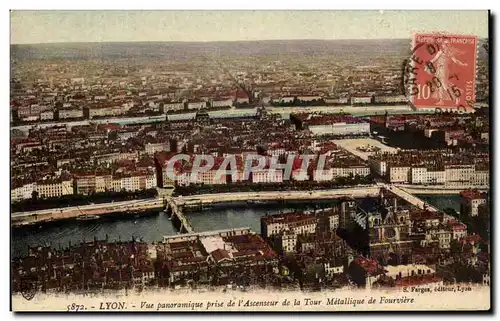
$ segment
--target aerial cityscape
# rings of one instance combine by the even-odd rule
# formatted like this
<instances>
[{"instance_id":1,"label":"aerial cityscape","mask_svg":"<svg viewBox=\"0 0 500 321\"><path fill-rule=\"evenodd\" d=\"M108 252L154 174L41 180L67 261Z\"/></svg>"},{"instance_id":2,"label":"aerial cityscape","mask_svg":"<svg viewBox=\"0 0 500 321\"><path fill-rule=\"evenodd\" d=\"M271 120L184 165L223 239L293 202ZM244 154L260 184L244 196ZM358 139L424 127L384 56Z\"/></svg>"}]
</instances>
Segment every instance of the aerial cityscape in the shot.
<instances>
[{"instance_id":1,"label":"aerial cityscape","mask_svg":"<svg viewBox=\"0 0 500 321\"><path fill-rule=\"evenodd\" d=\"M473 90L467 91L467 109L450 103L441 107L413 104L405 80L405 61L416 60L410 34L404 39L290 40L198 42L106 42L11 44L10 90L11 292L29 296L38 293L103 293L108 290L125 291L200 289L241 292L259 289L301 291L335 291L341 289L401 289L444 291L452 285L490 286L490 134L488 38L478 36ZM450 85L458 97L467 90ZM443 97L430 91L427 102Z\"/></svg>"}]
</instances>

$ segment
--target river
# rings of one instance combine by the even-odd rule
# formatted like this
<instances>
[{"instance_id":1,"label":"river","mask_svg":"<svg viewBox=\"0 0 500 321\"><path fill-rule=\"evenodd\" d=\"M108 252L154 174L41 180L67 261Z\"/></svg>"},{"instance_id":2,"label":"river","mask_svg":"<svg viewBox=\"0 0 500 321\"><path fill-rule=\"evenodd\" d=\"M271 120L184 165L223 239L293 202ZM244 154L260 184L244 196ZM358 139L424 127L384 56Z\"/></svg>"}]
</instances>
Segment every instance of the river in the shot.
<instances>
[{"instance_id":1,"label":"river","mask_svg":"<svg viewBox=\"0 0 500 321\"><path fill-rule=\"evenodd\" d=\"M437 208L442 210L446 208L451 208L457 211L460 211L460 194L442 195L431 194L427 195L422 195L414 194L418 197L424 201Z\"/></svg>"},{"instance_id":2,"label":"river","mask_svg":"<svg viewBox=\"0 0 500 321\"><path fill-rule=\"evenodd\" d=\"M102 218L94 221L66 221L49 223L40 227L26 227L12 229L11 251L13 256L26 255L29 247L44 245L50 245L55 248L68 246L70 242L73 244L94 239L104 239L108 236L109 241L130 240L134 237L149 242L160 241L164 235L173 235L177 233L167 215L154 213L150 215L138 217L126 217L106 219ZM199 232L240 227L249 227L260 234L260 218L266 214L270 215L298 210L307 210L328 207L337 201L315 201L313 202L288 202L284 204L270 203L250 206L245 203L234 203L216 206L208 209L185 213L195 231ZM431 204L443 209L449 207L459 210L459 195L428 195L421 197ZM374 204L372 199L363 199L361 206L367 211Z\"/></svg>"},{"instance_id":3,"label":"river","mask_svg":"<svg viewBox=\"0 0 500 321\"><path fill-rule=\"evenodd\" d=\"M349 106L326 106L304 107L265 107L269 112L279 114L285 119L289 118L290 113L295 112L323 112L336 113L345 112L359 117L363 116L376 114L383 115L386 111L390 114L407 114L424 113L421 111L414 111L408 105L394 106L373 106L359 107ZM121 125L144 123L152 123L166 120L164 114L157 116L147 116L127 117L113 118L95 119L91 121L94 123L117 123ZM208 111L208 114L213 118L239 117L254 116L257 112L257 108L239 109L234 107L226 110ZM42 128L58 125L65 125L70 127L80 125L88 125L90 120L82 120L80 121L56 122L35 124ZM194 119L196 112L191 113L171 114L168 115L169 120L181 120ZM12 127L11 130L16 129L27 133L34 125L21 125Z\"/></svg>"}]
</instances>

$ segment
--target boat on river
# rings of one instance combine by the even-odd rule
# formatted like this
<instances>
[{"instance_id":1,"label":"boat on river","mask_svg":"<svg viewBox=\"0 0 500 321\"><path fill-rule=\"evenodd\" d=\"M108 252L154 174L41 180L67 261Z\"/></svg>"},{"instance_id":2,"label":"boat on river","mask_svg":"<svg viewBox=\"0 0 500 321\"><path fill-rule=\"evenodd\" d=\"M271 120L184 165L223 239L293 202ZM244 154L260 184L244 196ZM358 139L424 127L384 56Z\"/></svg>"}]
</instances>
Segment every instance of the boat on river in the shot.
<instances>
[{"instance_id":1,"label":"boat on river","mask_svg":"<svg viewBox=\"0 0 500 321\"><path fill-rule=\"evenodd\" d=\"M99 216L95 215L81 215L76 218L77 221L86 221L95 220L99 219Z\"/></svg>"},{"instance_id":2,"label":"boat on river","mask_svg":"<svg viewBox=\"0 0 500 321\"><path fill-rule=\"evenodd\" d=\"M257 205L266 204L266 202L265 201L253 200L247 200L246 203L250 205Z\"/></svg>"}]
</instances>

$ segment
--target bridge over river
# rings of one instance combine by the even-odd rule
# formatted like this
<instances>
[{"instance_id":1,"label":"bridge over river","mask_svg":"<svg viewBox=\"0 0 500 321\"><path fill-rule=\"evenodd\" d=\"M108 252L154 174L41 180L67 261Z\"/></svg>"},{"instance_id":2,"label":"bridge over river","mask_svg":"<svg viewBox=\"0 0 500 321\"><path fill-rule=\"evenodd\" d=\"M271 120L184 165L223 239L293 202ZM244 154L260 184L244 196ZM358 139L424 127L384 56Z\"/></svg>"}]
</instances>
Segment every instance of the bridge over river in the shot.
<instances>
[{"instance_id":1,"label":"bridge over river","mask_svg":"<svg viewBox=\"0 0 500 321\"><path fill-rule=\"evenodd\" d=\"M180 232L192 232L193 230L189 222L183 214L182 208L193 206L201 207L219 203L227 203L235 201L253 201L322 200L329 200L345 198L354 198L375 197L379 195L381 188L387 189L415 206L433 211L438 210L399 187L385 184L377 184L375 185L361 185L336 189L305 191L272 191L250 192L222 193L172 197L168 196L149 199L98 204L24 212L11 213L11 226L20 226L49 221L60 220L74 218L84 215L101 215L121 213L135 213L157 208L162 208L180 222Z\"/></svg>"}]
</instances>

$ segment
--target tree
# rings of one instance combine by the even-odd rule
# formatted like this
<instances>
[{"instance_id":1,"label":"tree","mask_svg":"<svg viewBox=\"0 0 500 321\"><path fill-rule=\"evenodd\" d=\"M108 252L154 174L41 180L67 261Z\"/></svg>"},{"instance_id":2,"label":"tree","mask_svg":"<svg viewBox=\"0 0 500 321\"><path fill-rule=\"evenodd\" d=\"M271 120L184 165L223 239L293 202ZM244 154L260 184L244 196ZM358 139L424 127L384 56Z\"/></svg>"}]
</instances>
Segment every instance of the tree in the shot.
<instances>
[{"instance_id":1,"label":"tree","mask_svg":"<svg viewBox=\"0 0 500 321\"><path fill-rule=\"evenodd\" d=\"M471 219L471 222L473 226L473 230L477 232L481 237L487 241L491 240L490 239L490 227L491 223L490 218L490 210L489 205L485 205L487 206L481 206L479 209L479 215L476 216Z\"/></svg>"},{"instance_id":2,"label":"tree","mask_svg":"<svg viewBox=\"0 0 500 321\"><path fill-rule=\"evenodd\" d=\"M38 191L33 191L31 195L33 201L37 201L39 196L39 195Z\"/></svg>"},{"instance_id":3,"label":"tree","mask_svg":"<svg viewBox=\"0 0 500 321\"><path fill-rule=\"evenodd\" d=\"M459 241L457 240L452 240L450 246L450 251L453 256L460 256L461 252L462 252L462 247Z\"/></svg>"}]
</instances>

